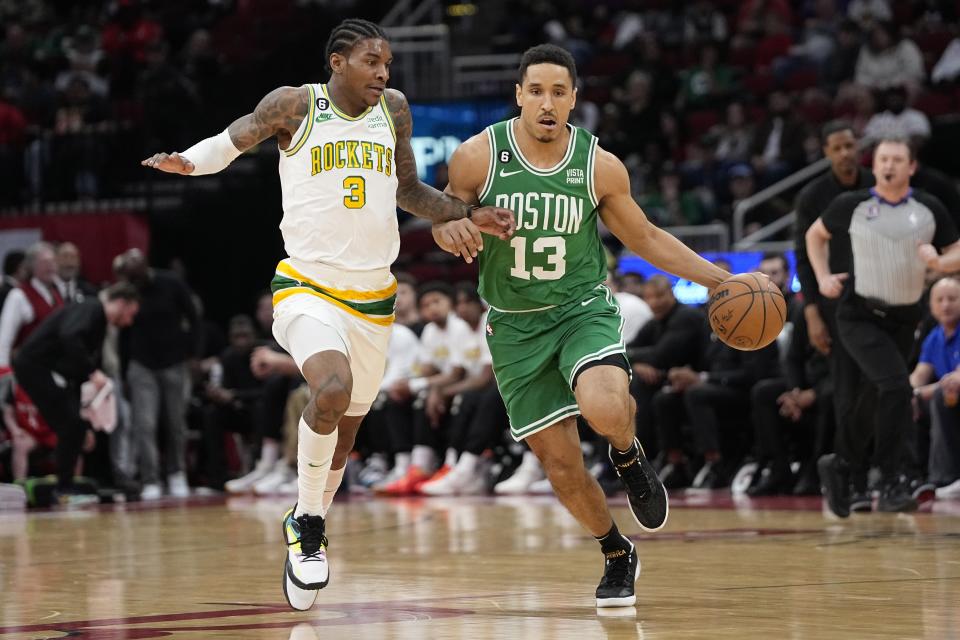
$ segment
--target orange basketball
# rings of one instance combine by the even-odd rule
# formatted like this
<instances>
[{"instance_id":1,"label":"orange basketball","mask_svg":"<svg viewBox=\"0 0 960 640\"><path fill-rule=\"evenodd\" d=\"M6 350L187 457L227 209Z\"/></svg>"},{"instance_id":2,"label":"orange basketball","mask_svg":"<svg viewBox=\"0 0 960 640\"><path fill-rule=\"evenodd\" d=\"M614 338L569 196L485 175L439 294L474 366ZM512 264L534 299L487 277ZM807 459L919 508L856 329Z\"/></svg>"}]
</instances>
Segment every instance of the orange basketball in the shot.
<instances>
[{"instance_id":1,"label":"orange basketball","mask_svg":"<svg viewBox=\"0 0 960 640\"><path fill-rule=\"evenodd\" d=\"M786 303L780 289L761 273L743 273L732 276L717 287L708 302L708 316L712 330L722 342L736 349L746 351L761 349L774 341L782 330L786 317Z\"/></svg>"}]
</instances>

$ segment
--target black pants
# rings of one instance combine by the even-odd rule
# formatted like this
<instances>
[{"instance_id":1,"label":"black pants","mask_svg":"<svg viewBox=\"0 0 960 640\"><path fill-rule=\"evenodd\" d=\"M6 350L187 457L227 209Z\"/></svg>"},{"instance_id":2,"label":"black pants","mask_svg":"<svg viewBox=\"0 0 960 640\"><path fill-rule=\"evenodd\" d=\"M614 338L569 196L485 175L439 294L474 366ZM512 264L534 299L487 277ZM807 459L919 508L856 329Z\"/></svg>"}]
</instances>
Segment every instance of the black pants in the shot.
<instances>
[{"instance_id":1,"label":"black pants","mask_svg":"<svg viewBox=\"0 0 960 640\"><path fill-rule=\"evenodd\" d=\"M54 383L51 370L34 364L21 358L15 358L13 364L14 373L18 384L26 391L43 418L57 435L56 455L58 488L63 489L71 488L75 465L81 452L86 431L89 426L80 416L80 386L70 381L65 389Z\"/></svg>"},{"instance_id":2,"label":"black pants","mask_svg":"<svg viewBox=\"0 0 960 640\"><path fill-rule=\"evenodd\" d=\"M299 376L294 377L279 375L274 375L266 378L263 383L261 399L257 402L257 414L255 418L256 436L260 438L267 438L282 442L283 438L283 427L286 405L290 392L298 387L301 383Z\"/></svg>"},{"instance_id":3,"label":"black pants","mask_svg":"<svg viewBox=\"0 0 960 640\"><path fill-rule=\"evenodd\" d=\"M228 475L226 453L224 438L228 432L247 434L255 431L254 418L260 403L249 403L209 404L203 408L203 438L204 470L207 486L217 489L222 489Z\"/></svg>"},{"instance_id":4,"label":"black pants","mask_svg":"<svg viewBox=\"0 0 960 640\"><path fill-rule=\"evenodd\" d=\"M777 400L782 393L788 391L787 381L783 378L760 380L751 391L751 406L759 456L763 460L771 461L776 466L786 466L789 462L788 450L785 444L783 434L789 431L797 435L797 442L804 446L798 447L798 454L803 460L811 453L814 460L825 452L828 435L832 435L833 417L833 401L832 390L829 384L822 384L815 387L816 397L815 404L806 410L797 424L780 415Z\"/></svg>"},{"instance_id":5,"label":"black pants","mask_svg":"<svg viewBox=\"0 0 960 640\"><path fill-rule=\"evenodd\" d=\"M931 426L929 450L929 479L941 487L960 479L960 407L955 404L948 407L944 400L942 389L938 389L929 404L931 416Z\"/></svg>"},{"instance_id":6,"label":"black pants","mask_svg":"<svg viewBox=\"0 0 960 640\"><path fill-rule=\"evenodd\" d=\"M861 373L876 390L874 431L877 463L885 478L894 478L908 454L906 435L914 432L911 401L912 396L907 359L914 340L914 333L921 314L919 305L883 306L873 304L850 292L844 297L837 310L837 327L840 340L858 366ZM838 414L838 453L855 467L864 465L867 458L867 445L862 434L855 437L848 424L844 439L839 434L843 429Z\"/></svg>"},{"instance_id":7,"label":"black pants","mask_svg":"<svg viewBox=\"0 0 960 640\"><path fill-rule=\"evenodd\" d=\"M654 399L661 388L661 384L650 385L642 381L638 376L634 376L630 384L630 392L637 404L637 410L635 418L636 434L644 449L647 456L652 459L661 451L665 451L668 447L662 442L658 442L658 428L654 404Z\"/></svg>"},{"instance_id":8,"label":"black pants","mask_svg":"<svg viewBox=\"0 0 960 640\"><path fill-rule=\"evenodd\" d=\"M492 383L484 388L465 392L455 397L451 409L450 432L450 444L459 452L468 452L479 455L486 449L494 446L501 437L508 422L505 407L496 385Z\"/></svg>"},{"instance_id":9,"label":"black pants","mask_svg":"<svg viewBox=\"0 0 960 640\"><path fill-rule=\"evenodd\" d=\"M684 417L688 418L693 431L697 453L716 452L721 451L719 429L719 421L720 415L743 410L749 399L748 394L741 389L710 383L700 383L689 388L683 393L659 391L653 398L654 411L656 415L661 451L683 450L682 435L682 426Z\"/></svg>"}]
</instances>

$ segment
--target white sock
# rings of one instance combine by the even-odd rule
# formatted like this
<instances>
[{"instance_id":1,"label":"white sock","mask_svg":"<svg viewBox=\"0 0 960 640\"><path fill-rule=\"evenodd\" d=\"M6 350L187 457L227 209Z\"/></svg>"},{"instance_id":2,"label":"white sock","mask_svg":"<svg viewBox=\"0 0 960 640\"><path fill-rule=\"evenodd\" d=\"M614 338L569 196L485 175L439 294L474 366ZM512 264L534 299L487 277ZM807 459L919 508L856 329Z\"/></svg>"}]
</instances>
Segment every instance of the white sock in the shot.
<instances>
[{"instance_id":1,"label":"white sock","mask_svg":"<svg viewBox=\"0 0 960 640\"><path fill-rule=\"evenodd\" d=\"M326 481L323 497L323 506L321 515L325 517L334 499L336 493L342 481L346 466L339 469L330 469Z\"/></svg>"},{"instance_id":2,"label":"white sock","mask_svg":"<svg viewBox=\"0 0 960 640\"><path fill-rule=\"evenodd\" d=\"M279 456L279 443L273 439L263 439L261 447L261 455L257 466L261 466L273 468Z\"/></svg>"},{"instance_id":3,"label":"white sock","mask_svg":"<svg viewBox=\"0 0 960 640\"><path fill-rule=\"evenodd\" d=\"M336 445L338 432L336 428L331 434L321 435L314 432L301 416L298 432L298 502L294 518L304 514L319 515L323 512L323 497L327 479Z\"/></svg>"},{"instance_id":4,"label":"white sock","mask_svg":"<svg viewBox=\"0 0 960 640\"><path fill-rule=\"evenodd\" d=\"M456 466L459 471L463 473L474 474L476 470L477 464L480 458L476 455L466 451L461 454Z\"/></svg>"},{"instance_id":5,"label":"white sock","mask_svg":"<svg viewBox=\"0 0 960 640\"><path fill-rule=\"evenodd\" d=\"M445 457L444 464L452 468L457 464L458 454L456 449L452 448L448 448L445 453Z\"/></svg>"},{"instance_id":6,"label":"white sock","mask_svg":"<svg viewBox=\"0 0 960 640\"><path fill-rule=\"evenodd\" d=\"M396 453L394 457L394 466L398 471L398 473L403 473L405 474L411 462L411 455L408 451L403 453Z\"/></svg>"},{"instance_id":7,"label":"white sock","mask_svg":"<svg viewBox=\"0 0 960 640\"><path fill-rule=\"evenodd\" d=\"M437 463L437 458L436 454L432 448L424 445L414 445L411 455L411 464L420 468L424 473L431 474L436 471Z\"/></svg>"}]
</instances>

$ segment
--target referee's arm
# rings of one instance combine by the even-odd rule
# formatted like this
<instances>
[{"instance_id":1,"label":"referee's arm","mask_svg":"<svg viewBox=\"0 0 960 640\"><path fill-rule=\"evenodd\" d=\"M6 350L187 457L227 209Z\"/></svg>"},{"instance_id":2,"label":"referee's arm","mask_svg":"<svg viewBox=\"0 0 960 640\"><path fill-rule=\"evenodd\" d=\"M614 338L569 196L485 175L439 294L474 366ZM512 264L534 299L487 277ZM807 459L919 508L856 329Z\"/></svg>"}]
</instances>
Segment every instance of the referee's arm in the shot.
<instances>
[{"instance_id":1,"label":"referee's arm","mask_svg":"<svg viewBox=\"0 0 960 640\"><path fill-rule=\"evenodd\" d=\"M829 242L832 236L823 222L822 218L818 218L810 227L805 235L808 258L816 276L820 294L828 298L838 298L843 291L843 283L848 277L848 273L831 274L829 264Z\"/></svg>"}]
</instances>

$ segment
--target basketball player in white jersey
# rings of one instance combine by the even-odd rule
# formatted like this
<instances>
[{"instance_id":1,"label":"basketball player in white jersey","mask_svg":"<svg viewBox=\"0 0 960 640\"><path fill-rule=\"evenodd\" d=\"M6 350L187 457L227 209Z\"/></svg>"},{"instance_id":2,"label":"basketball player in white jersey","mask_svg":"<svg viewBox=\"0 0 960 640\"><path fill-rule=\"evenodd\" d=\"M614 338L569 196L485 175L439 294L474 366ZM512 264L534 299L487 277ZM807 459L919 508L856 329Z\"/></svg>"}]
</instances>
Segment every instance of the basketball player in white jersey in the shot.
<instances>
[{"instance_id":1,"label":"basketball player in white jersey","mask_svg":"<svg viewBox=\"0 0 960 640\"><path fill-rule=\"evenodd\" d=\"M386 88L392 55L385 33L372 22L350 19L335 27L325 47L330 77L328 83L278 88L265 96L252 113L235 120L225 131L180 153L159 153L141 162L145 166L185 176L218 173L243 152L273 136L277 137L284 217L280 225L289 258L279 262L273 282L276 339L295 359L313 394L300 422L298 450L299 495L297 504L283 518L287 547L283 585L288 603L297 610L309 609L329 579L324 518L341 480L358 427L376 397L383 374L397 287L389 268L400 250L396 206L434 222L471 218L480 230L507 239L516 226L512 212L492 207L473 208L420 182L411 145L412 122L408 102L401 92ZM479 234L467 233L456 240L475 257L481 241Z\"/></svg>"}]
</instances>

